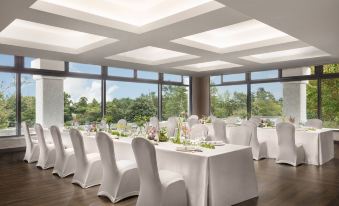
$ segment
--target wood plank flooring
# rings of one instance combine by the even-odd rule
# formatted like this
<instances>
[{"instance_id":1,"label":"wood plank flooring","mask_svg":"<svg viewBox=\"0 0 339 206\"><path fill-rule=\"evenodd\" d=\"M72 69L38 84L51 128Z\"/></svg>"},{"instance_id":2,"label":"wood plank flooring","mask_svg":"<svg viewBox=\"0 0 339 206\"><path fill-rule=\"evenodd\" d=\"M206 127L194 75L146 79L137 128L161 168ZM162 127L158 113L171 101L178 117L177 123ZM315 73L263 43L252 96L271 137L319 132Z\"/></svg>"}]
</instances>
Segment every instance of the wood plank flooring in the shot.
<instances>
[{"instance_id":1,"label":"wood plank flooring","mask_svg":"<svg viewBox=\"0 0 339 206\"><path fill-rule=\"evenodd\" d=\"M339 205L339 144L335 144L335 159L321 166L303 165L296 168L287 165L275 164L275 160L267 159L255 162L255 168L258 181L259 193L259 197L247 201L239 204L239 206L277 206L281 205L294 206L331 206ZM136 197L129 198L117 204L112 204L108 199L97 196L98 186L87 189L82 189L76 185L71 184L72 177L62 179L51 174L52 170L43 170L36 168L35 164L27 164L22 161L24 152L12 152L10 153L0 153L0 205L29 206L33 205L36 206L44 205L53 206L73 205L90 206L113 205L120 206L134 206L136 203Z\"/></svg>"}]
</instances>

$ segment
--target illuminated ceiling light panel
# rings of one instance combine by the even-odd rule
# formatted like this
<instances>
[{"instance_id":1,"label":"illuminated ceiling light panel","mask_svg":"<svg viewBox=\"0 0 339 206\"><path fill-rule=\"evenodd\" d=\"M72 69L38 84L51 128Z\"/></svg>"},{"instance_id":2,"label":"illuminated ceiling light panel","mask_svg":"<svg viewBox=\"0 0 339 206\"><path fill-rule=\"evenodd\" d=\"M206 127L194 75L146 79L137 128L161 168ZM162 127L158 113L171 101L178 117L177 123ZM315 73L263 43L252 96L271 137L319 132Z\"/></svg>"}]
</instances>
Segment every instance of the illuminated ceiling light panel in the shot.
<instances>
[{"instance_id":1,"label":"illuminated ceiling light panel","mask_svg":"<svg viewBox=\"0 0 339 206\"><path fill-rule=\"evenodd\" d=\"M37 0L30 8L63 16L93 23L137 33L142 33L148 31L180 21L224 7L224 5L212 0L95 0L97 1L89 0Z\"/></svg>"},{"instance_id":2,"label":"illuminated ceiling light panel","mask_svg":"<svg viewBox=\"0 0 339 206\"><path fill-rule=\"evenodd\" d=\"M177 69L194 71L198 72L214 70L223 69L225 69L237 67L241 67L242 65L232 63L223 61L216 60L218 61L213 61L200 63L188 65L183 66L175 67Z\"/></svg>"},{"instance_id":3,"label":"illuminated ceiling light panel","mask_svg":"<svg viewBox=\"0 0 339 206\"><path fill-rule=\"evenodd\" d=\"M249 20L244 22L243 22L220 28L200 33L174 40L173 42L196 48L207 50L218 53L225 53L244 50L257 48L291 42L299 40L287 34L256 20Z\"/></svg>"},{"instance_id":4,"label":"illuminated ceiling light panel","mask_svg":"<svg viewBox=\"0 0 339 206\"><path fill-rule=\"evenodd\" d=\"M82 32L47 25L23 20L19 19L16 19L4 29L0 33L0 43L5 44L24 47L69 53L73 53L75 54L80 53L117 41L117 40Z\"/></svg>"},{"instance_id":5,"label":"illuminated ceiling light panel","mask_svg":"<svg viewBox=\"0 0 339 206\"><path fill-rule=\"evenodd\" d=\"M184 53L174 51L160 48L156 47L148 46L146 47L145 47L130 51L122 53L108 57L106 57L106 59L110 59L128 62L129 62L152 65L156 65L179 61L184 60L196 58L198 58L198 56L196 56Z\"/></svg>"},{"instance_id":6,"label":"illuminated ceiling light panel","mask_svg":"<svg viewBox=\"0 0 339 206\"><path fill-rule=\"evenodd\" d=\"M239 58L258 63L263 63L261 64L279 62L295 60L304 59L315 58L319 57L330 56L328 53L324 52L323 51L311 46L307 47L303 47L303 48L292 49L286 50L259 54L242 57Z\"/></svg>"}]
</instances>

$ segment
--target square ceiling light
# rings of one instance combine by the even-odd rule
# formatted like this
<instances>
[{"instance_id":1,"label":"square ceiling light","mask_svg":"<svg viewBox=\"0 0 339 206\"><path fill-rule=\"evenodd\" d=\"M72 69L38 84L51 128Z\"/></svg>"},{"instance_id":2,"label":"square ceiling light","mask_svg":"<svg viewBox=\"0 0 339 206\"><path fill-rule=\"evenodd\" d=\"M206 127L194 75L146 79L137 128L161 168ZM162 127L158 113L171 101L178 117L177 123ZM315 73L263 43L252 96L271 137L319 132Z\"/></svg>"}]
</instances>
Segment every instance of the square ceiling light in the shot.
<instances>
[{"instance_id":1,"label":"square ceiling light","mask_svg":"<svg viewBox=\"0 0 339 206\"><path fill-rule=\"evenodd\" d=\"M145 47L130 51L122 53L108 57L106 57L106 59L110 59L128 62L129 62L152 65L156 65L179 61L184 60L196 58L198 58L198 56L196 56L184 53L174 51L160 48L156 47L148 46L146 47Z\"/></svg>"},{"instance_id":2,"label":"square ceiling light","mask_svg":"<svg viewBox=\"0 0 339 206\"><path fill-rule=\"evenodd\" d=\"M175 67L176 69L180 69L185 70L194 71L198 72L216 70L221 69L225 69L237 67L241 67L242 65L232 63L218 60L217 61L213 61L200 63L187 65L183 66Z\"/></svg>"},{"instance_id":3,"label":"square ceiling light","mask_svg":"<svg viewBox=\"0 0 339 206\"><path fill-rule=\"evenodd\" d=\"M226 53L230 52L246 50L251 49L280 44L289 42L298 41L296 38L292 37L287 34L256 20L250 20L243 22L212 30L188 36L179 39L173 40L173 42L188 46L197 48L207 50L218 53Z\"/></svg>"},{"instance_id":4,"label":"square ceiling light","mask_svg":"<svg viewBox=\"0 0 339 206\"><path fill-rule=\"evenodd\" d=\"M24 47L54 51L61 52L78 54L113 42L118 41L115 39L107 38L105 37L91 34L63 28L37 23L19 19L15 19L14 21L10 23L7 27L0 32L0 43L5 44Z\"/></svg>"},{"instance_id":5,"label":"square ceiling light","mask_svg":"<svg viewBox=\"0 0 339 206\"><path fill-rule=\"evenodd\" d=\"M242 57L239 58L258 63L263 63L261 64L279 62L295 60L304 59L314 58L318 57L331 56L327 53L323 51L311 46L307 47L305 47L280 51L259 54Z\"/></svg>"},{"instance_id":6,"label":"square ceiling light","mask_svg":"<svg viewBox=\"0 0 339 206\"><path fill-rule=\"evenodd\" d=\"M148 31L186 19L224 7L224 5L212 0L94 0L37 0L30 8L63 16L93 23L137 33L142 33Z\"/></svg>"}]
</instances>

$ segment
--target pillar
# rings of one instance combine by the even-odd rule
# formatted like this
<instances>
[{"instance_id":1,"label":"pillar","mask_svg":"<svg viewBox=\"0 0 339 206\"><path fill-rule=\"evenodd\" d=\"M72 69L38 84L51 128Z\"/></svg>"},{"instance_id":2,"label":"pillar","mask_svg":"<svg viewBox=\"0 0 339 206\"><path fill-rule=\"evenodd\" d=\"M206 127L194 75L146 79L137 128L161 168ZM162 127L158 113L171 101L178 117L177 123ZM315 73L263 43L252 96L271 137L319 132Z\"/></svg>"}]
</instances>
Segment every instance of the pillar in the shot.
<instances>
[{"instance_id":1,"label":"pillar","mask_svg":"<svg viewBox=\"0 0 339 206\"><path fill-rule=\"evenodd\" d=\"M203 77L192 77L192 114L201 117L204 115L208 116L210 113L210 81L209 76L205 76Z\"/></svg>"},{"instance_id":2,"label":"pillar","mask_svg":"<svg viewBox=\"0 0 339 206\"><path fill-rule=\"evenodd\" d=\"M63 84L64 78L60 77L45 76L39 75L34 75L34 79L36 80L36 122L42 124L43 127L49 127L52 125L56 125L63 128L64 122L64 89ZM36 59L32 61L31 66L32 68L53 70L60 71L64 71L64 61L58 61L42 59Z\"/></svg>"}]
</instances>

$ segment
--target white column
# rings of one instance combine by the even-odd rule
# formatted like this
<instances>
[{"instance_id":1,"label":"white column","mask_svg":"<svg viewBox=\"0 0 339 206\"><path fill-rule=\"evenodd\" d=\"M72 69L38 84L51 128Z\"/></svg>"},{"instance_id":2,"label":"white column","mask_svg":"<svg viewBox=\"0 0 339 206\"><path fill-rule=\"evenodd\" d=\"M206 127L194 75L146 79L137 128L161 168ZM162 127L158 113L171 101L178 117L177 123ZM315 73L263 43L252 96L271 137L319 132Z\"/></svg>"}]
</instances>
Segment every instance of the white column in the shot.
<instances>
[{"instance_id":1,"label":"white column","mask_svg":"<svg viewBox=\"0 0 339 206\"><path fill-rule=\"evenodd\" d=\"M307 98L306 93L306 88L308 81L295 81L291 82L284 82L283 85L283 113L286 117L290 117L290 116L295 118L295 123L297 124L301 122L306 122L307 118L306 103ZM295 76L306 75L310 74L310 68L308 67L300 67L302 68L284 69L283 71L283 75L284 77L291 76Z\"/></svg>"},{"instance_id":2,"label":"white column","mask_svg":"<svg viewBox=\"0 0 339 206\"><path fill-rule=\"evenodd\" d=\"M49 127L52 125L56 125L63 128L64 122L64 91L63 84L64 78L38 75L34 75L34 79L36 80L36 122L41 124L45 127ZM32 61L32 68L53 70L60 71L64 71L64 61L58 61L42 59L36 59Z\"/></svg>"}]
</instances>

